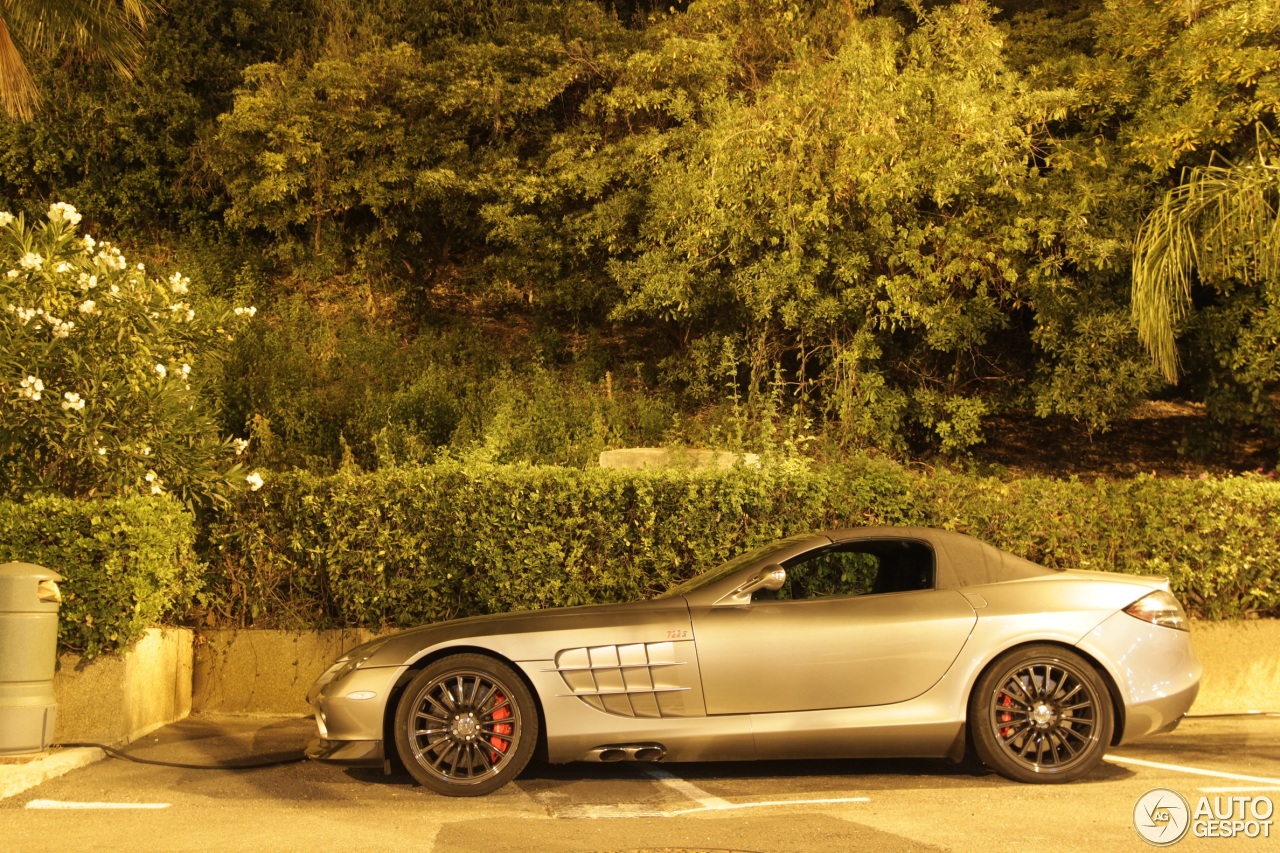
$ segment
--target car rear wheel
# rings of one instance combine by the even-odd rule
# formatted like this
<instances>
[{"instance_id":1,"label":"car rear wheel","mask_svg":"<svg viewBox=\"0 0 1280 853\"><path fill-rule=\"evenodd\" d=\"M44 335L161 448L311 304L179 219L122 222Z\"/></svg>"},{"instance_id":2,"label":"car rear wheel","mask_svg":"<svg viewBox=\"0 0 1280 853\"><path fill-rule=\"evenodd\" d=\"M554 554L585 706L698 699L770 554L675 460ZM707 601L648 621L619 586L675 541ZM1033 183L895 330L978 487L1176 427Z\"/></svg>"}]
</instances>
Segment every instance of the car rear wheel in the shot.
<instances>
[{"instance_id":1,"label":"car rear wheel","mask_svg":"<svg viewBox=\"0 0 1280 853\"><path fill-rule=\"evenodd\" d=\"M462 654L444 658L426 667L406 687L397 706L395 722L396 747L402 762L419 783L439 793L451 796L477 796L490 793L515 778L527 764L535 749L538 733L538 718L532 695L522 679L507 665L482 655Z\"/></svg>"},{"instance_id":2,"label":"car rear wheel","mask_svg":"<svg viewBox=\"0 0 1280 853\"><path fill-rule=\"evenodd\" d=\"M969 721L974 747L981 761L1001 775L1018 781L1050 783L1074 781L1099 766L1114 731L1114 716L1107 686L1091 664L1079 655L1061 647L1044 644L1016 648L997 658L978 680L969 702Z\"/></svg>"}]
</instances>

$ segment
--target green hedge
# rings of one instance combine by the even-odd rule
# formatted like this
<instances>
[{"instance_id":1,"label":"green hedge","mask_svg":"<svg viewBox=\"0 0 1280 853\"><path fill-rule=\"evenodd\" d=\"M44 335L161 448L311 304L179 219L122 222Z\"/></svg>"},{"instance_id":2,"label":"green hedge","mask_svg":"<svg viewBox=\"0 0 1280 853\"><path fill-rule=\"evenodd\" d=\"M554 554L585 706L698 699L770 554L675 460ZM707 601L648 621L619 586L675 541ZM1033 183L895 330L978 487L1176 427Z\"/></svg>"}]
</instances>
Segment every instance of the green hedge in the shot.
<instances>
[{"instance_id":1,"label":"green hedge","mask_svg":"<svg viewBox=\"0 0 1280 853\"><path fill-rule=\"evenodd\" d=\"M224 621L296 627L314 625L404 625L480 613L630 599L647 595L734 553L738 548L807 526L822 510L825 494L817 479L736 472L718 475L653 474L544 467L441 465L325 477L302 473L272 477L261 491L243 496L228 516L210 532L210 593Z\"/></svg>"},{"instance_id":2,"label":"green hedge","mask_svg":"<svg viewBox=\"0 0 1280 853\"><path fill-rule=\"evenodd\" d=\"M87 657L130 647L148 628L185 614L200 584L200 572L194 549L195 525L192 516L175 500L145 497L98 500L75 500L46 496L22 503L0 502L0 562L21 561L45 566L63 575L59 633L60 651L76 651Z\"/></svg>"},{"instance_id":3,"label":"green hedge","mask_svg":"<svg viewBox=\"0 0 1280 853\"><path fill-rule=\"evenodd\" d=\"M717 472L582 470L543 467L442 465L323 477L302 473L277 475L258 493L247 493L210 532L209 618L222 624L286 627L361 626L377 629L477 614L640 598L711 567L742 549L783 535L830 526L923 524L961 530L1047 565L1166 575L1193 613L1209 618L1280 614L1280 484L1257 478L1187 480L1144 478L1121 482L1034 479L1011 482L865 461L845 466L812 469L800 464Z\"/></svg>"},{"instance_id":4,"label":"green hedge","mask_svg":"<svg viewBox=\"0 0 1280 853\"><path fill-rule=\"evenodd\" d=\"M1188 610L1199 617L1213 619L1280 615L1280 483L1257 476L1191 479L1142 476L1126 481L1029 479L1006 482L947 474L925 478L936 512L929 522L967 532L1048 566L1165 575Z\"/></svg>"}]
</instances>

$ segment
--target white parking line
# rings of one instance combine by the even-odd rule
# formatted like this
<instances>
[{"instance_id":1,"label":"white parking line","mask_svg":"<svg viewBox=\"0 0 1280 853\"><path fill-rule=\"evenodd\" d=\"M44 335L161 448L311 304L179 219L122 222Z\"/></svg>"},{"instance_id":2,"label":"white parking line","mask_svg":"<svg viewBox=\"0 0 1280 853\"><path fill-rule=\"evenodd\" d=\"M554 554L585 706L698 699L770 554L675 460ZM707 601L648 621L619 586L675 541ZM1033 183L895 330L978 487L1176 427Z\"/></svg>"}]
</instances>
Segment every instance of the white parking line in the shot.
<instances>
[{"instance_id":1,"label":"white parking line","mask_svg":"<svg viewBox=\"0 0 1280 853\"><path fill-rule=\"evenodd\" d=\"M709 805L701 805L691 808L665 811L651 809L639 804L601 805L589 805L554 808L554 816L563 819L612 819L635 818L670 818L702 813L770 807L805 806L860 803L870 802L869 797L844 797L788 800L757 801L736 803L710 798L719 802Z\"/></svg>"},{"instance_id":2,"label":"white parking line","mask_svg":"<svg viewBox=\"0 0 1280 853\"><path fill-rule=\"evenodd\" d=\"M687 798L699 803L703 810L713 810L726 808L732 806L729 802L709 794L691 783L677 777L665 770L654 767L642 767L640 772L650 777L677 791Z\"/></svg>"},{"instance_id":3,"label":"white parking line","mask_svg":"<svg viewBox=\"0 0 1280 853\"><path fill-rule=\"evenodd\" d=\"M846 797L844 798L825 798L793 800L758 801L739 803L730 803L722 800L722 805L704 807L663 812L662 816L677 816L707 811L733 810L766 807L860 803L866 803L870 801L868 797Z\"/></svg>"},{"instance_id":4,"label":"white parking line","mask_svg":"<svg viewBox=\"0 0 1280 853\"><path fill-rule=\"evenodd\" d=\"M32 800L25 805L25 809L60 809L64 810L75 809L164 809L171 806L167 803L123 803L101 802L81 802L46 800Z\"/></svg>"},{"instance_id":5,"label":"white parking line","mask_svg":"<svg viewBox=\"0 0 1280 853\"><path fill-rule=\"evenodd\" d=\"M1267 786L1280 786L1280 779L1246 775L1186 766L1154 762L1113 755L1106 755L1105 760L1119 764L1125 764L1150 768L1210 777L1256 783Z\"/></svg>"},{"instance_id":6,"label":"white parking line","mask_svg":"<svg viewBox=\"0 0 1280 853\"><path fill-rule=\"evenodd\" d=\"M767 807L853 803L869 803L869 797L847 797L788 800L755 801L736 803L711 795L688 781L677 777L665 770L653 767L642 767L641 772L678 792L687 798L699 803L699 807L667 811L642 813L646 816L672 817L702 812L736 810ZM598 812L594 816L639 816L634 812L627 814L619 813L611 815Z\"/></svg>"}]
</instances>

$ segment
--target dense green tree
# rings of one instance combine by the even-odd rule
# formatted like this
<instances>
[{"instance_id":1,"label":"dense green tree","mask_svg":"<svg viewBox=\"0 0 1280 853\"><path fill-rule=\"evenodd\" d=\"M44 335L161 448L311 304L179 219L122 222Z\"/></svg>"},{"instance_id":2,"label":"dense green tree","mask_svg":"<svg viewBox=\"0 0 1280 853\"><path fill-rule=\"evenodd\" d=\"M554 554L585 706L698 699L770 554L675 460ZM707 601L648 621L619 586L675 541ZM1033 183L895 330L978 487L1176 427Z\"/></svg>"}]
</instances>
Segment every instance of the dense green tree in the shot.
<instances>
[{"instance_id":1,"label":"dense green tree","mask_svg":"<svg viewBox=\"0 0 1280 853\"><path fill-rule=\"evenodd\" d=\"M57 197L159 257L189 257L195 287L279 300L281 311L237 359L227 390L232 429L270 409L285 460L336 459L341 436L366 460L384 427L403 445L438 446L475 419L442 402L443 376L484 389L499 365L469 366L431 350L357 394L363 357L461 329L500 341L513 357L576 364L586 383L648 384L679 393L687 410L726 400L765 418L819 419L846 442L959 451L981 439L988 414L1013 409L1069 418L1098 431L1165 386L1139 338L1130 300L1136 234L1150 211L1175 211L1162 198L1202 194L1212 170L1257 162L1257 128L1274 135L1280 92L1280 0L1045 0L818 0L695 0L689 3L511 0L174 0L153 18L132 86L66 45L30 63L47 109L26 123L0 118L0 194L9 209L37 213ZM1260 264L1188 272L1181 290L1154 290L1186 369L1175 392L1207 401L1220 421L1274 419L1276 314ZM318 358L289 335L312 326L311 310L340 358ZM262 407L268 385L274 398L317 403Z\"/></svg>"},{"instance_id":2,"label":"dense green tree","mask_svg":"<svg viewBox=\"0 0 1280 853\"><path fill-rule=\"evenodd\" d=\"M1208 403L1210 416L1220 424L1249 423L1280 427L1277 409L1270 397L1280 379L1274 340L1280 317L1271 291L1276 283L1265 229L1275 221L1274 146L1270 141L1280 126L1280 4L1274 0L1207 0L1191 4L1148 2L1108 2L1090 18L1096 33L1095 53L1076 77L1090 118L1088 127L1114 139L1130 186L1148 185L1149 200L1136 209L1151 215L1129 231L1136 238L1132 308L1157 365L1169 381L1175 381L1179 360L1185 369L1180 385L1183 393ZM1174 349L1175 335L1184 342L1180 352Z\"/></svg>"}]
</instances>

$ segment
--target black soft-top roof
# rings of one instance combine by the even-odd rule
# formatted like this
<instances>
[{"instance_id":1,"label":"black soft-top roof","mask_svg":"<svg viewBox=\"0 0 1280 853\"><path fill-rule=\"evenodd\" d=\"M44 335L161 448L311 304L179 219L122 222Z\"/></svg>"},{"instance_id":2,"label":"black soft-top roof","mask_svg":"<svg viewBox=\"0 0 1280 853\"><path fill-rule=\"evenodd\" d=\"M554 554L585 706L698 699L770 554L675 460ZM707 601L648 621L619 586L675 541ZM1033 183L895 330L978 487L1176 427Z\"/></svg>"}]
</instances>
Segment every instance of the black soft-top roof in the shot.
<instances>
[{"instance_id":1,"label":"black soft-top roof","mask_svg":"<svg viewBox=\"0 0 1280 853\"><path fill-rule=\"evenodd\" d=\"M921 527L865 527L829 530L821 533L835 543L853 542L860 540L912 540L923 541L932 547L936 556L935 589L952 589L1019 580L1052 574L1057 571L997 549L971 536L952 531Z\"/></svg>"}]
</instances>

